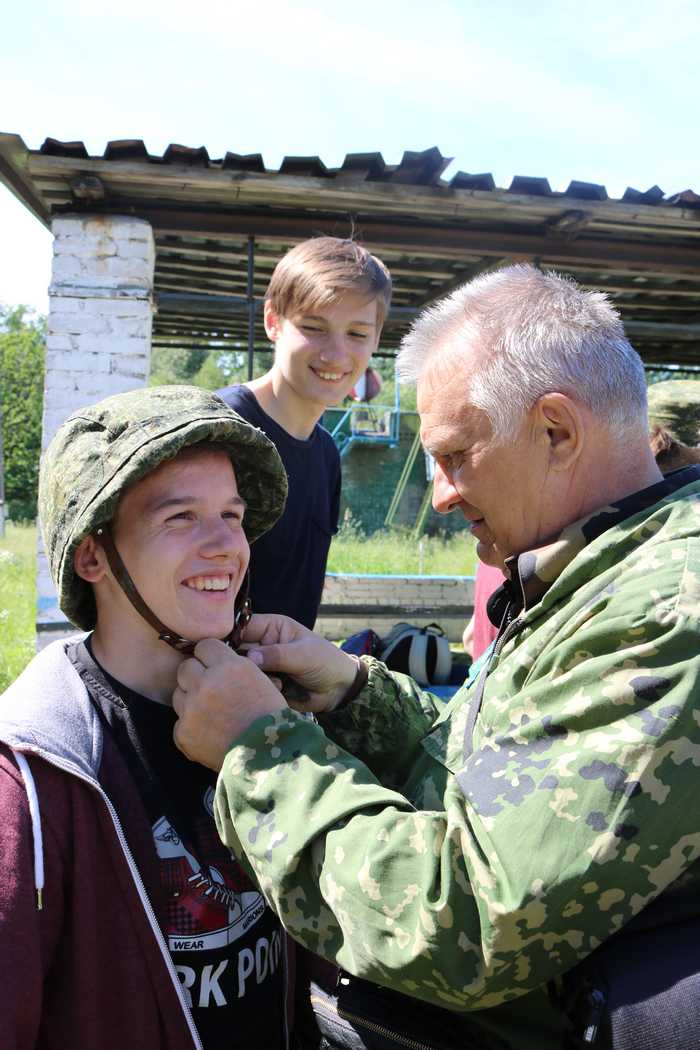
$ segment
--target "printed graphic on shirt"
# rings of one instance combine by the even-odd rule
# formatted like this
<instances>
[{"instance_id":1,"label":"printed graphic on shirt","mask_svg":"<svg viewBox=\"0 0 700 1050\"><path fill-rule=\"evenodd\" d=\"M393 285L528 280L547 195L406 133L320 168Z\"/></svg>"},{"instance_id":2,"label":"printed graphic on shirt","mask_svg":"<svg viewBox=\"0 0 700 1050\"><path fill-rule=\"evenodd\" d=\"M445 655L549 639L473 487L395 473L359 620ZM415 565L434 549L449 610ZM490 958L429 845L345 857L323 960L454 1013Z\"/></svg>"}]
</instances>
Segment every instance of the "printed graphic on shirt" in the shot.
<instances>
[{"instance_id":1,"label":"printed graphic on shirt","mask_svg":"<svg viewBox=\"0 0 700 1050\"><path fill-rule=\"evenodd\" d=\"M172 960L205 1050L231 1050L231 1031L237 1034L236 1044L252 1050L275 1050L285 1045L284 996L285 967L283 935L277 918L218 837L213 819L213 788L208 786L188 814L186 839L164 814L151 825L160 866L160 876L167 903L167 938Z\"/></svg>"},{"instance_id":2,"label":"printed graphic on shirt","mask_svg":"<svg viewBox=\"0 0 700 1050\"><path fill-rule=\"evenodd\" d=\"M161 861L161 879L168 898L168 938L170 951L215 949L228 945L239 939L248 929L260 919L265 909L265 902L260 892L253 887L235 861L211 863L201 862L187 847L164 815L152 828L158 857Z\"/></svg>"}]
</instances>

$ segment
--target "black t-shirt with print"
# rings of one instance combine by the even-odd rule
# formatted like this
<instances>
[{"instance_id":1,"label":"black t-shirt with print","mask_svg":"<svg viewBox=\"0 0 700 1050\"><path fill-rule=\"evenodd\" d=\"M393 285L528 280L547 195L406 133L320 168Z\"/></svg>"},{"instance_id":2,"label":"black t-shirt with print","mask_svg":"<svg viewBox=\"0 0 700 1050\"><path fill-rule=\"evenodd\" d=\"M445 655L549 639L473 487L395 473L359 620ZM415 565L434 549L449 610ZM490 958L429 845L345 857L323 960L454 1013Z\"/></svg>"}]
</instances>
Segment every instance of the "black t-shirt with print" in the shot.
<instances>
[{"instance_id":1,"label":"black t-shirt with print","mask_svg":"<svg viewBox=\"0 0 700 1050\"><path fill-rule=\"evenodd\" d=\"M281 1050L286 1044L285 1002L286 960L284 937L279 921L218 836L212 811L216 774L186 758L173 744L173 728L177 717L172 708L143 697L101 671L123 704L118 704L101 694L91 696L111 731L137 785L152 828L167 909L167 939L174 966L181 981L205 1050Z\"/></svg>"}]
</instances>

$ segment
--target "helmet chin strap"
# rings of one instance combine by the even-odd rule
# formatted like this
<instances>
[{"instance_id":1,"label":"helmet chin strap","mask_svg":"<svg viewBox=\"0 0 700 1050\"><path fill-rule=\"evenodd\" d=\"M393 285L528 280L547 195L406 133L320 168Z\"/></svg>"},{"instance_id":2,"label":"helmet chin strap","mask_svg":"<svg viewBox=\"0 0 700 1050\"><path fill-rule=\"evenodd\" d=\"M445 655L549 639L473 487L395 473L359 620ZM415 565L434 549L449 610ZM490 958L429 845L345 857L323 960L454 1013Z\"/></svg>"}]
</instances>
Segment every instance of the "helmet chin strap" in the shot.
<instances>
[{"instance_id":1,"label":"helmet chin strap","mask_svg":"<svg viewBox=\"0 0 700 1050\"><path fill-rule=\"evenodd\" d=\"M157 632L159 639L166 643L183 655L191 655L194 651L197 642L186 639L170 629L155 615L142 598L129 574L115 545L108 524L96 529L96 535L105 552L111 570L117 582L132 605L145 621ZM239 648L243 629L251 618L251 604L249 596L249 574L247 570L234 603L234 623L231 633L222 640L235 651Z\"/></svg>"}]
</instances>

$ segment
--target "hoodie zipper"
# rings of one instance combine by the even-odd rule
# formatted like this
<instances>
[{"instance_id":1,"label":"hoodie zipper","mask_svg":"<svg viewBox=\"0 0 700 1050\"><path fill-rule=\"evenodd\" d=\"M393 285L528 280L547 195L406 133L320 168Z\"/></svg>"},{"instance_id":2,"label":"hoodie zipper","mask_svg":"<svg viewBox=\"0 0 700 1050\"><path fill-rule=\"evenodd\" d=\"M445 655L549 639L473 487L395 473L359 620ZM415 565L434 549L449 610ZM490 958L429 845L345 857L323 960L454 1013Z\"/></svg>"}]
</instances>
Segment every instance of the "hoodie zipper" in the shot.
<instances>
[{"instance_id":1,"label":"hoodie zipper","mask_svg":"<svg viewBox=\"0 0 700 1050\"><path fill-rule=\"evenodd\" d=\"M582 1037L582 1042L587 1045L593 1045L596 1041L606 1005L606 996L602 990L594 987L589 993L588 998L588 1014Z\"/></svg>"},{"instance_id":2,"label":"hoodie zipper","mask_svg":"<svg viewBox=\"0 0 700 1050\"><path fill-rule=\"evenodd\" d=\"M176 971L139 871L131 853L115 809L107 795L97 781L87 776L70 763L63 761L56 756L36 748L19 748L14 749L25 754L33 754L83 781L102 798L113 823L116 834L129 868L140 899L174 986L196 1050L203 1050L203 1046L191 1015L190 1009L185 999L183 988Z\"/></svg>"}]
</instances>

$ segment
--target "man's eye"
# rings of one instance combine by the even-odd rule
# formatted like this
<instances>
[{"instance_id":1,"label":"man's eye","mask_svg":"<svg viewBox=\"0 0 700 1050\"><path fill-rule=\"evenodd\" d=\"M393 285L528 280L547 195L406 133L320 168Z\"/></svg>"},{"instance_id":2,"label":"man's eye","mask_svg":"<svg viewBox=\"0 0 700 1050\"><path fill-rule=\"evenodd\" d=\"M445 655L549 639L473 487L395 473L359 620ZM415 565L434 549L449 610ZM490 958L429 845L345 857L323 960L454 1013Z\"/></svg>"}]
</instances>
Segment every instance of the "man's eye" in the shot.
<instances>
[{"instance_id":1,"label":"man's eye","mask_svg":"<svg viewBox=\"0 0 700 1050\"><path fill-rule=\"evenodd\" d=\"M242 524L243 518L243 512L239 511L230 511L223 513L222 517L227 520L232 521L237 524Z\"/></svg>"},{"instance_id":2,"label":"man's eye","mask_svg":"<svg viewBox=\"0 0 700 1050\"><path fill-rule=\"evenodd\" d=\"M308 324L299 325L303 331L312 332L317 333L323 331L319 326Z\"/></svg>"},{"instance_id":3,"label":"man's eye","mask_svg":"<svg viewBox=\"0 0 700 1050\"><path fill-rule=\"evenodd\" d=\"M463 454L461 453L445 453L445 454L435 457L444 471L453 472L461 465Z\"/></svg>"},{"instance_id":4,"label":"man's eye","mask_svg":"<svg viewBox=\"0 0 700 1050\"><path fill-rule=\"evenodd\" d=\"M192 519L193 515L191 511L182 511L168 517L167 521L170 523L176 523L184 521L188 521Z\"/></svg>"},{"instance_id":5,"label":"man's eye","mask_svg":"<svg viewBox=\"0 0 700 1050\"><path fill-rule=\"evenodd\" d=\"M368 338L368 334L365 332L350 332L350 336L354 339L363 341Z\"/></svg>"}]
</instances>

